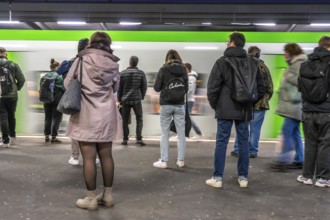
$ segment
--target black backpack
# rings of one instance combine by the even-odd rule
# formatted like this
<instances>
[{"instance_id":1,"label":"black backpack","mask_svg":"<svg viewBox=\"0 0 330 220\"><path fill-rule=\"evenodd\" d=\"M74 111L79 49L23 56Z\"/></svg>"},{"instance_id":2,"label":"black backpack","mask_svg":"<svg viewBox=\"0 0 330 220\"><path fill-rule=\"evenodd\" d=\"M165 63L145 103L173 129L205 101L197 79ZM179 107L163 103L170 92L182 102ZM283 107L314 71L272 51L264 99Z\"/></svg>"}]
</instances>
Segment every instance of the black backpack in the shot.
<instances>
[{"instance_id":1,"label":"black backpack","mask_svg":"<svg viewBox=\"0 0 330 220\"><path fill-rule=\"evenodd\" d=\"M185 95L186 92L185 85L183 77L177 77L173 75L171 75L175 77L173 78L171 78L167 83L163 91L162 91L164 99L166 102L176 104L176 103L180 103Z\"/></svg>"},{"instance_id":2,"label":"black backpack","mask_svg":"<svg viewBox=\"0 0 330 220\"><path fill-rule=\"evenodd\" d=\"M258 67L254 68L252 66L252 58L242 59L232 58L226 57L225 59L230 65L234 69L234 74L232 78L231 97L233 100L241 104L245 105L254 103L258 101L257 79L257 75Z\"/></svg>"},{"instance_id":3,"label":"black backpack","mask_svg":"<svg viewBox=\"0 0 330 220\"><path fill-rule=\"evenodd\" d=\"M55 83L55 81L59 75L57 74L56 74L52 76L50 75L52 74L48 73L41 77L40 81L39 100L42 102L46 103L50 103L54 102L55 92L56 88Z\"/></svg>"},{"instance_id":4,"label":"black backpack","mask_svg":"<svg viewBox=\"0 0 330 220\"><path fill-rule=\"evenodd\" d=\"M9 68L8 68L11 63L12 62L8 61L1 67L0 68L0 73L1 91L1 96L9 94L13 89L13 84L14 82L13 77L11 73Z\"/></svg>"},{"instance_id":5,"label":"black backpack","mask_svg":"<svg viewBox=\"0 0 330 220\"><path fill-rule=\"evenodd\" d=\"M298 78L298 88L302 95L303 100L313 103L320 103L325 101L329 96L329 68L330 62L323 62L319 59L311 59L301 64L299 77Z\"/></svg>"}]
</instances>

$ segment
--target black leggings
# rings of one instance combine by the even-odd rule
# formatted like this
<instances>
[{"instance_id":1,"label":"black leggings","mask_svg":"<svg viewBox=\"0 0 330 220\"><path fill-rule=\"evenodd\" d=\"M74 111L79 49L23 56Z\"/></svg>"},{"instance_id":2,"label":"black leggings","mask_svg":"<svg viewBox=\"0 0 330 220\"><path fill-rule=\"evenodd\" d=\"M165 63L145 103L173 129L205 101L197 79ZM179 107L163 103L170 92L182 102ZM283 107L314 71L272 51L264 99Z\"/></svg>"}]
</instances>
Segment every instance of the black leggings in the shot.
<instances>
[{"instance_id":1,"label":"black leggings","mask_svg":"<svg viewBox=\"0 0 330 220\"><path fill-rule=\"evenodd\" d=\"M92 191L96 189L96 177L97 173L96 166L95 162L97 153L99 155L102 171L103 178L103 182L105 187L112 187L114 175L114 162L112 156L112 142L104 143L79 142L81 152L83 159L83 169L86 186L88 191Z\"/></svg>"}]
</instances>

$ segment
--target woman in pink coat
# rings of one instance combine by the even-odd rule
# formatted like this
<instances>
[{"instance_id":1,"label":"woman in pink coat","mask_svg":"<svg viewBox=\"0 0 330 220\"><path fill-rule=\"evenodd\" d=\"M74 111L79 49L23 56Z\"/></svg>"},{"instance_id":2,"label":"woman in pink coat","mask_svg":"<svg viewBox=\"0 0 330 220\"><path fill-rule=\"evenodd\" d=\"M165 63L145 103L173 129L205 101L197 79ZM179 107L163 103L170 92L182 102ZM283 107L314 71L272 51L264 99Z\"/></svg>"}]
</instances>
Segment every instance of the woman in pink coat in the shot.
<instances>
[{"instance_id":1,"label":"woman in pink coat","mask_svg":"<svg viewBox=\"0 0 330 220\"><path fill-rule=\"evenodd\" d=\"M91 37L89 46L78 54L80 58L76 59L69 71L63 85L67 87L74 76L78 76L78 79L82 82L81 97L81 109L79 113L71 115L67 131L67 135L74 140L78 141L83 158L83 169L85 181L87 189L87 197L83 199L78 199L76 203L77 207L92 210L98 210L98 204L102 204L109 207L113 205L111 196L114 173L114 164L112 156L112 141L122 138L122 125L121 118L117 109L114 94L117 90L119 86L118 58L113 55L110 47L111 39L107 33L103 32L95 32ZM103 193L96 197L96 169L95 160L98 153L101 163L104 187ZM82 62L82 79L80 79L80 62Z\"/></svg>"}]
</instances>

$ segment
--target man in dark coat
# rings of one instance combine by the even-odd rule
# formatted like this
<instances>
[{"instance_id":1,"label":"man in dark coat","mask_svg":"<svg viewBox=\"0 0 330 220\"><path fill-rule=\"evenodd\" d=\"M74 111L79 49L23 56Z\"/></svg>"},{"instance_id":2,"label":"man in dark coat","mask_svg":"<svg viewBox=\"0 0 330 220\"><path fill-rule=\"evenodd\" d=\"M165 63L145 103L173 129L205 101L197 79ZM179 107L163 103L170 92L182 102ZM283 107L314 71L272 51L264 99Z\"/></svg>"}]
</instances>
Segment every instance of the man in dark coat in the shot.
<instances>
[{"instance_id":1,"label":"man in dark coat","mask_svg":"<svg viewBox=\"0 0 330 220\"><path fill-rule=\"evenodd\" d=\"M297 181L309 185L313 185L314 175L316 179L315 186L322 187L330 187L330 95L323 102L311 102L304 98L304 90L302 90L303 108L302 107L303 115L303 127L305 138L305 156L303 166L303 174L298 176ZM309 55L309 60L314 60L321 65L328 64L325 71L328 75L327 79L329 80L330 68L329 70L330 56L330 36L323 36L319 41L319 46L315 48L313 53ZM313 66L316 63L306 62L305 70L315 70L310 72L311 76L317 71L319 71L318 66ZM310 88L307 92L308 94L314 89ZM301 74L303 68L300 68L300 76ZM328 83L328 90L329 88L329 81Z\"/></svg>"},{"instance_id":2,"label":"man in dark coat","mask_svg":"<svg viewBox=\"0 0 330 220\"><path fill-rule=\"evenodd\" d=\"M23 86L25 82L25 78L18 64L11 61L7 60L7 52L5 48L0 47L0 68L9 73L8 76L11 80L10 85L10 89L4 94L4 79L0 78L2 89L0 85L0 117L3 147L9 147L9 145L14 145L16 142L16 130L15 132L16 124L16 120L15 116L18 99L18 91L20 91Z\"/></svg>"},{"instance_id":3,"label":"man in dark coat","mask_svg":"<svg viewBox=\"0 0 330 220\"><path fill-rule=\"evenodd\" d=\"M138 57L132 56L129 62L129 66L126 70L122 71L120 78L120 85L117 96L119 101L122 106L122 112L123 124L124 136L123 140L122 145L127 145L129 133L129 127L128 127L131 108L133 108L136 118L136 139L137 139L136 143L140 146L144 146L145 144L142 139L143 117L142 103L140 102L144 99L147 89L147 83L145 73L137 67L138 63Z\"/></svg>"},{"instance_id":4,"label":"man in dark coat","mask_svg":"<svg viewBox=\"0 0 330 220\"><path fill-rule=\"evenodd\" d=\"M234 74L238 74L234 69L249 78L255 75L255 79L250 79L250 81L257 81L257 87L258 95L257 99L261 99L265 93L265 89L262 80L262 76L258 67L258 63L252 58L248 57L246 52L243 48L245 44L245 38L243 34L235 32L229 36L227 47L224 53L224 56L217 60L212 69L208 82L207 95L210 105L215 111L215 117L217 120L217 128L214 165L215 170L211 179L206 180L206 184L213 187L222 187L222 179L224 171L227 146L229 139L233 122L235 122L236 131L239 150L238 165L238 182L241 187L247 187L248 183L249 154L248 143L249 134L248 123L252 118L253 106L253 102L245 104L240 103L234 100L233 91L235 91L233 80L235 76ZM234 61L234 65L229 63L229 59Z\"/></svg>"}]
</instances>

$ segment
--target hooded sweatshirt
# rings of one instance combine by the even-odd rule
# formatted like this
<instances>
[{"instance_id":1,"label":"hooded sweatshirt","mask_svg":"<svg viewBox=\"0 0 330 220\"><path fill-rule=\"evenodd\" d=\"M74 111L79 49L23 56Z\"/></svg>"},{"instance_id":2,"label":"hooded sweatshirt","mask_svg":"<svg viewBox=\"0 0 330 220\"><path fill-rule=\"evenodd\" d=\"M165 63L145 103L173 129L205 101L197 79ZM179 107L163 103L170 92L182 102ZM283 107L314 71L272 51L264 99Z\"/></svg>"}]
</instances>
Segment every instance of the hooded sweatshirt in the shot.
<instances>
[{"instance_id":1,"label":"hooded sweatshirt","mask_svg":"<svg viewBox=\"0 0 330 220\"><path fill-rule=\"evenodd\" d=\"M196 87L196 83L198 76L198 75L195 71L191 71L188 75L189 84L188 97L188 101L191 102L195 102L195 98L194 96L196 89L197 85Z\"/></svg>"},{"instance_id":2,"label":"hooded sweatshirt","mask_svg":"<svg viewBox=\"0 0 330 220\"><path fill-rule=\"evenodd\" d=\"M179 77L182 77L185 87L185 92L189 91L188 90L188 79L185 67L183 65L180 61L176 60L171 60L171 61L167 63L159 70L155 83L154 88L156 92L160 92L160 105L180 105L184 104L185 98L186 97L182 97L182 99L177 103L170 103L165 100L163 91L165 88L167 84L171 79Z\"/></svg>"}]
</instances>

